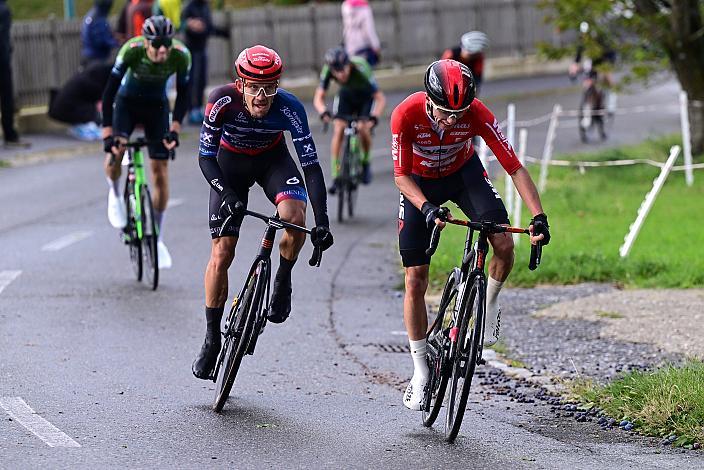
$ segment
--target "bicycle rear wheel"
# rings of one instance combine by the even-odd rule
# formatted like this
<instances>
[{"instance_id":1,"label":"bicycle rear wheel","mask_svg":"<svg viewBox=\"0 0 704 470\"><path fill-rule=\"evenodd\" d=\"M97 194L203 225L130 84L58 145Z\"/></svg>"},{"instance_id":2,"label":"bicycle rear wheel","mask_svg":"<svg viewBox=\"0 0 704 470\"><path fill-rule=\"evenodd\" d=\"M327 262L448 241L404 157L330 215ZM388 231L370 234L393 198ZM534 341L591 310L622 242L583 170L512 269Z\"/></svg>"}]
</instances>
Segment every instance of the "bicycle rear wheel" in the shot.
<instances>
[{"instance_id":1,"label":"bicycle rear wheel","mask_svg":"<svg viewBox=\"0 0 704 470\"><path fill-rule=\"evenodd\" d=\"M125 206L127 209L127 225L124 229L124 238L128 245L131 264L137 281L141 281L143 276L143 262L142 245L138 237L136 226L136 201L134 191L134 183L130 183L129 176L126 181L124 196L125 202Z\"/></svg>"},{"instance_id":2,"label":"bicycle rear wheel","mask_svg":"<svg viewBox=\"0 0 704 470\"><path fill-rule=\"evenodd\" d=\"M147 185L143 185L141 190L142 216L142 220L143 234L141 242L144 261L143 264L145 268L146 280L153 290L157 290L159 279L158 256L157 250L158 234L158 228L155 221L153 207L149 189Z\"/></svg>"},{"instance_id":3,"label":"bicycle rear wheel","mask_svg":"<svg viewBox=\"0 0 704 470\"><path fill-rule=\"evenodd\" d=\"M485 297L484 280L482 275L477 275L468 296L464 294L458 321L454 360L452 366L452 370L448 400L445 433L448 441L453 443L459 431L466 407L472 379L477 362L481 344L484 319L485 303Z\"/></svg>"},{"instance_id":4,"label":"bicycle rear wheel","mask_svg":"<svg viewBox=\"0 0 704 470\"><path fill-rule=\"evenodd\" d=\"M251 271L237 302L232 308L228 317L227 326L224 335L224 343L218 361L216 380L216 395L213 408L216 412L220 412L228 398L242 360L248 349L253 334L257 334L254 327L259 313L264 292L264 286L265 261L259 261Z\"/></svg>"},{"instance_id":5,"label":"bicycle rear wheel","mask_svg":"<svg viewBox=\"0 0 704 470\"><path fill-rule=\"evenodd\" d=\"M422 421L424 426L429 427L435 422L443 403L449 376L447 372L448 346L448 339L444 331L446 326L444 322L447 309L458 301L458 283L461 276L458 269L454 269L450 274L443 290L436 318L427 335L428 358L430 374L422 408Z\"/></svg>"}]
</instances>

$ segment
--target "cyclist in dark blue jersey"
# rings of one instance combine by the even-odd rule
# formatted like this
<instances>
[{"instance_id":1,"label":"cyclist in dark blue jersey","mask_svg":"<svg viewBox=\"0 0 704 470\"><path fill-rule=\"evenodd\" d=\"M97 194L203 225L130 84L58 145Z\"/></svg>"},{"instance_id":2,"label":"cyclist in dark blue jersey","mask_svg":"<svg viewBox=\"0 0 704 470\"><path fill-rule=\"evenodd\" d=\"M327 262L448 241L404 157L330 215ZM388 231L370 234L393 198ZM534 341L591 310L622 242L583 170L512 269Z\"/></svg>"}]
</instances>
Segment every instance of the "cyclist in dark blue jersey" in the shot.
<instances>
[{"instance_id":1,"label":"cyclist in dark blue jersey","mask_svg":"<svg viewBox=\"0 0 704 470\"><path fill-rule=\"evenodd\" d=\"M210 185L209 221L212 240L210 259L205 272L206 303L205 308L207 326L204 344L192 367L195 377L210 379L221 344L220 324L227 296L228 279L227 272L233 260L243 212L247 204L249 189L256 183L262 187L282 219L298 225L305 225L306 201L310 197L315 217L315 226L311 237L314 244L325 250L333 244L333 238L329 228L325 183L303 105L296 97L278 86L283 67L280 56L271 49L259 45L243 50L235 61L235 82L217 88L210 94L200 135L199 162L203 174ZM305 233L286 230L280 241L280 264L275 278L268 319L276 324L285 321L291 311L291 272L305 240ZM283 134L284 130L290 132L304 177L300 172L288 151ZM234 221L221 236L219 232L223 222L230 215Z\"/></svg>"}]
</instances>

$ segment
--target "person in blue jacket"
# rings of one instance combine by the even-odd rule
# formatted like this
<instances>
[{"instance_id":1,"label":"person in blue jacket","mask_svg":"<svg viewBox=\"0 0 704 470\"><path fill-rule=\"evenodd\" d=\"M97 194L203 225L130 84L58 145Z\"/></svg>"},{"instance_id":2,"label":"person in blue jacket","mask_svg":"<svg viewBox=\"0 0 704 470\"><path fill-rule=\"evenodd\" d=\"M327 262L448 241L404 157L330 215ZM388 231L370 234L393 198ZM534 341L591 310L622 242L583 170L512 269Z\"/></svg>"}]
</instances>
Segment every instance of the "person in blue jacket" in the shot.
<instances>
[{"instance_id":1,"label":"person in blue jacket","mask_svg":"<svg viewBox=\"0 0 704 470\"><path fill-rule=\"evenodd\" d=\"M105 62L110 59L112 50L119 45L113 34L107 17L113 4L113 0L94 0L94 6L86 15L83 19L81 30L81 61L84 66L94 62Z\"/></svg>"}]
</instances>

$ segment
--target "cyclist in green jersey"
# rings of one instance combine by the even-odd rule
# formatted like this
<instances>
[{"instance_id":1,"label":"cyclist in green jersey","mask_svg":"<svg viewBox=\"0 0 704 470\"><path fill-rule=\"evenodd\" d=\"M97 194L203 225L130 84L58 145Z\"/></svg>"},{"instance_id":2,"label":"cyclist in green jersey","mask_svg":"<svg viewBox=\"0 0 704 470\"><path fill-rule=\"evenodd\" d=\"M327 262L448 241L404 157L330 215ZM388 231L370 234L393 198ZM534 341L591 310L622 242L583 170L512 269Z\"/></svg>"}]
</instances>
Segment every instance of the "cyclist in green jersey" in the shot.
<instances>
[{"instance_id":1,"label":"cyclist in green jersey","mask_svg":"<svg viewBox=\"0 0 704 470\"><path fill-rule=\"evenodd\" d=\"M331 146L331 167L333 179L333 183L329 190L332 194L336 191L336 181L339 171L339 156L347 120L351 116L355 116L360 120L358 128L362 151L362 177L363 183L367 184L371 182L371 175L369 157L372 141L371 130L378 122L378 118L383 112L386 100L384 95L379 89L373 76L371 67L364 58L355 56L350 57L342 47L336 47L327 51L325 55L325 63L321 72L319 85L315 92L313 104L324 123L333 120L334 125ZM334 103L332 115L327 109L325 102L325 96L331 80L338 82L340 89Z\"/></svg>"},{"instance_id":2,"label":"cyclist in green jersey","mask_svg":"<svg viewBox=\"0 0 704 470\"><path fill-rule=\"evenodd\" d=\"M178 136L183 118L189 104L188 87L188 77L191 64L190 53L184 44L173 38L175 32L171 21L162 16L154 16L143 22L142 35L131 39L124 44L119 52L103 95L103 129L102 134L106 156L104 167L110 189L108 199L108 219L115 228L123 228L127 222L126 208L119 190L120 162L125 149L124 144L139 123L143 125L146 139L159 143L149 146L150 164L154 186L153 199L154 214L159 230L158 252L159 268L170 268L172 263L170 254L162 240L164 215L167 205L169 194L167 163L179 141ZM169 104L166 94L166 81L172 74L176 74L176 98L171 123L169 123Z\"/></svg>"}]
</instances>

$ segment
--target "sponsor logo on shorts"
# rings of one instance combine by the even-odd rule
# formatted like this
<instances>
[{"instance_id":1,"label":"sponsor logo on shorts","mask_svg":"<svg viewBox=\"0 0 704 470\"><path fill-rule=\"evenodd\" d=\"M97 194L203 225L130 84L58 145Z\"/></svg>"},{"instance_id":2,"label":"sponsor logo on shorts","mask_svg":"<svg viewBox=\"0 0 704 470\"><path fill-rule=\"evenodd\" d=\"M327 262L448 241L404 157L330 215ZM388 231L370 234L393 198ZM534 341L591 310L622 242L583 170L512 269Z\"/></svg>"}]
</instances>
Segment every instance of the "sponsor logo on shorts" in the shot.
<instances>
[{"instance_id":1,"label":"sponsor logo on shorts","mask_svg":"<svg viewBox=\"0 0 704 470\"><path fill-rule=\"evenodd\" d=\"M486 172L484 174L484 178L487 183L491 189L494 194L495 198L500 200L501 199L500 195L493 185Z\"/></svg>"},{"instance_id":2,"label":"sponsor logo on shorts","mask_svg":"<svg viewBox=\"0 0 704 470\"><path fill-rule=\"evenodd\" d=\"M221 220L220 216L215 214L211 214L211 216L210 220L212 221L216 221Z\"/></svg>"},{"instance_id":3,"label":"sponsor logo on shorts","mask_svg":"<svg viewBox=\"0 0 704 470\"><path fill-rule=\"evenodd\" d=\"M208 115L208 119L212 122L215 122L217 116L219 112L225 105L229 104L233 99L229 96L224 96L216 101L213 105Z\"/></svg>"},{"instance_id":4,"label":"sponsor logo on shorts","mask_svg":"<svg viewBox=\"0 0 704 470\"><path fill-rule=\"evenodd\" d=\"M291 185L296 185L300 183L300 181L297 177L293 177L286 180L286 184Z\"/></svg>"},{"instance_id":5,"label":"sponsor logo on shorts","mask_svg":"<svg viewBox=\"0 0 704 470\"><path fill-rule=\"evenodd\" d=\"M224 189L220 182L218 178L214 178L216 179L211 180L211 185L221 191Z\"/></svg>"}]
</instances>

